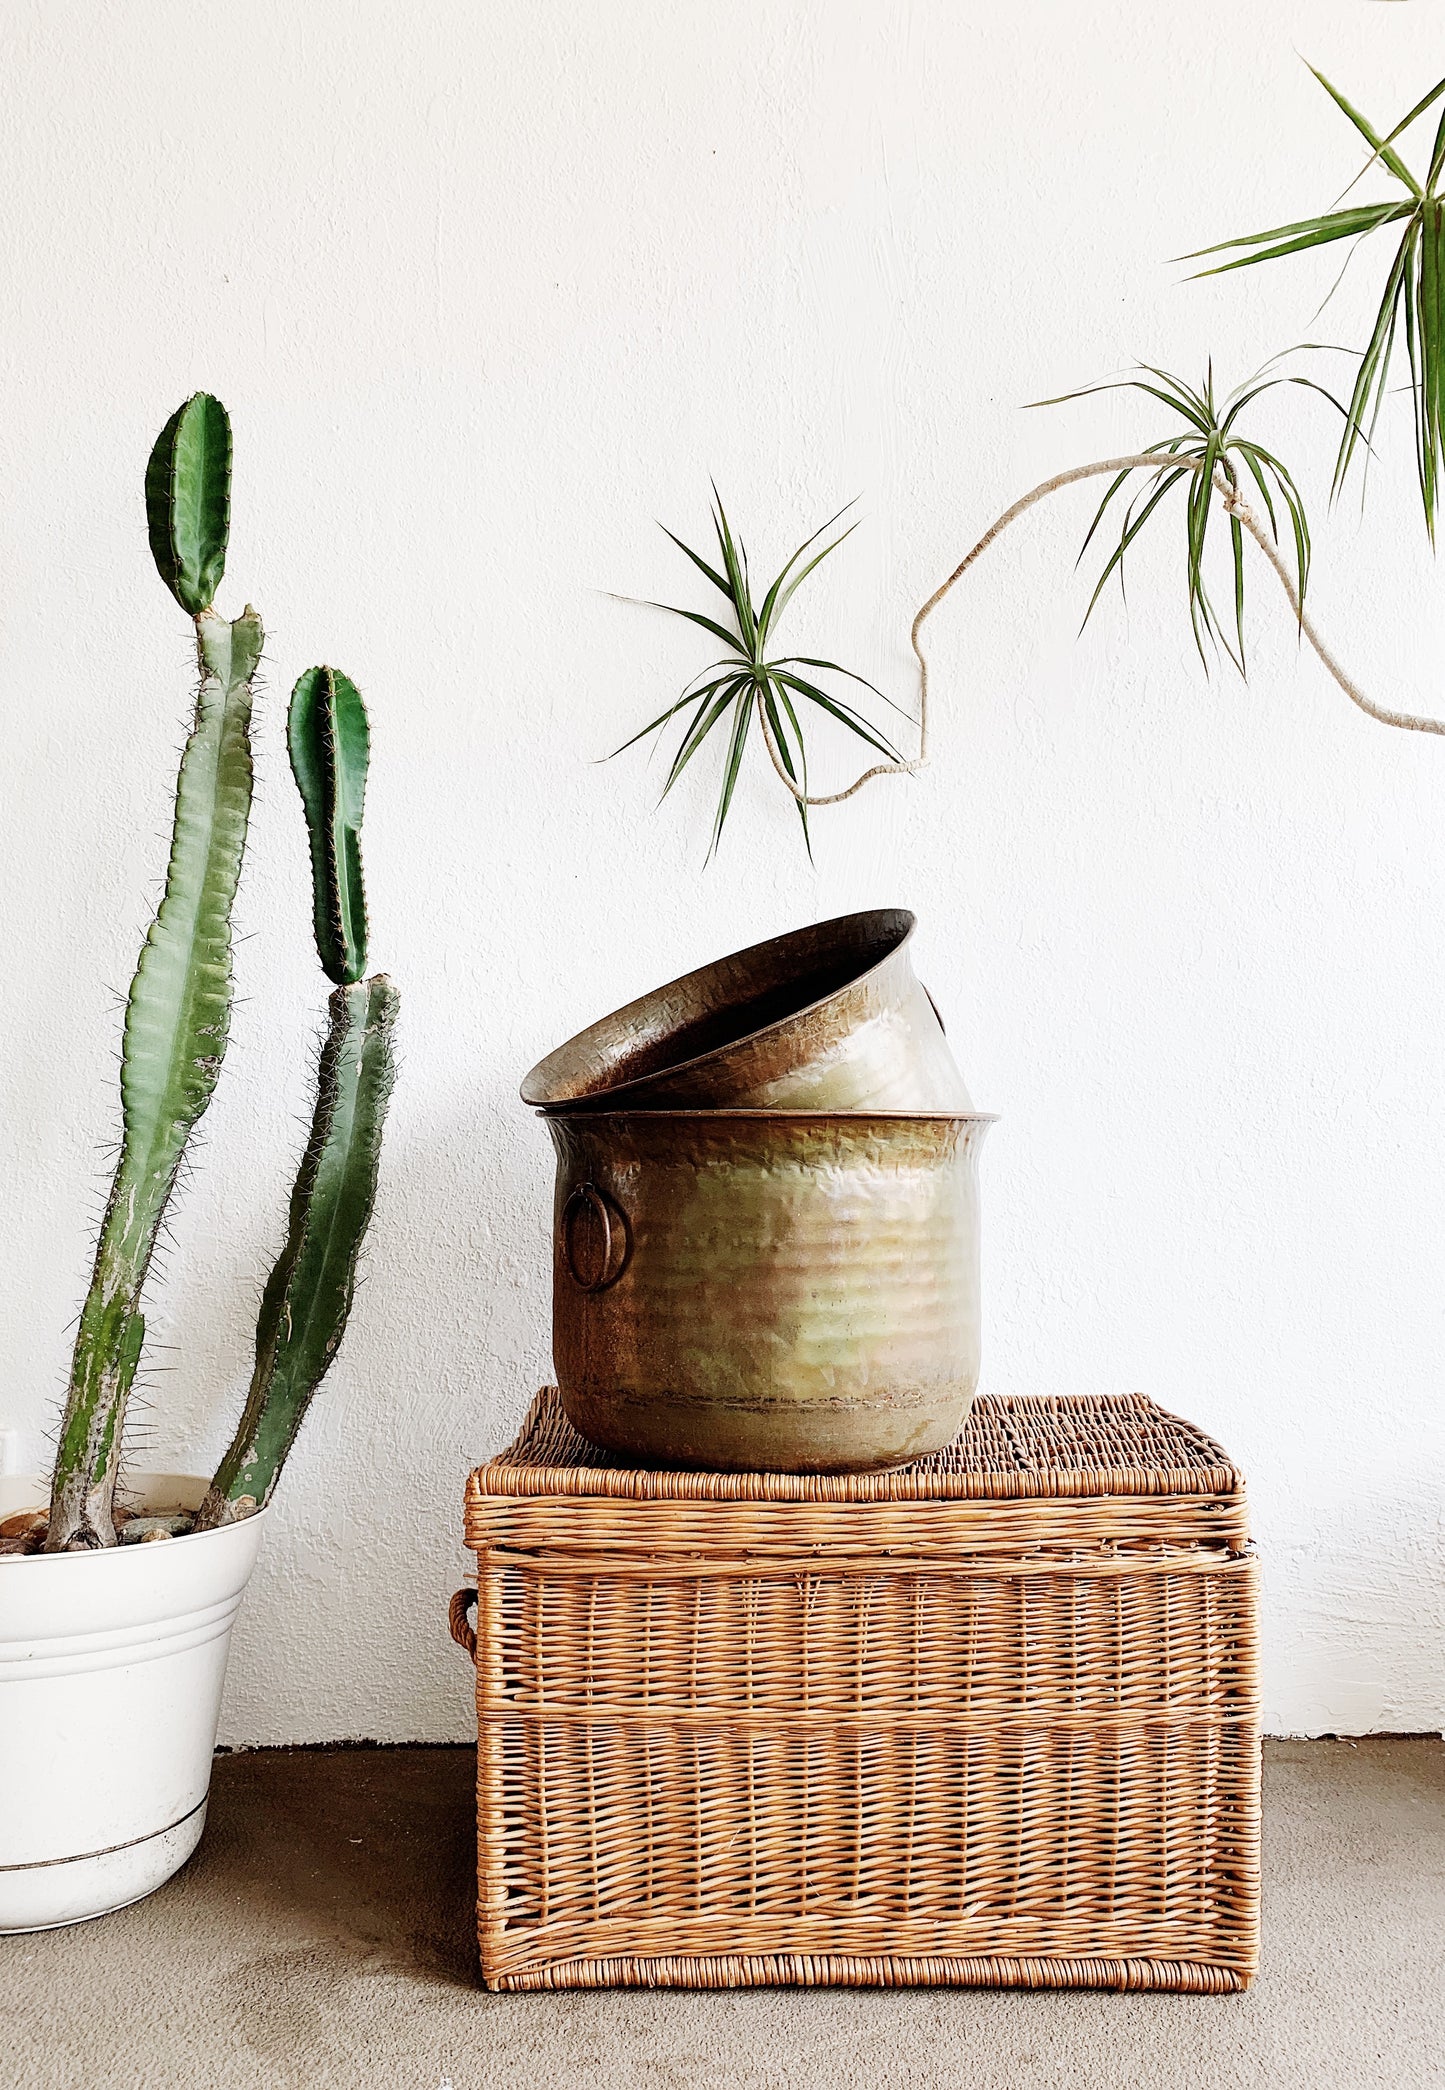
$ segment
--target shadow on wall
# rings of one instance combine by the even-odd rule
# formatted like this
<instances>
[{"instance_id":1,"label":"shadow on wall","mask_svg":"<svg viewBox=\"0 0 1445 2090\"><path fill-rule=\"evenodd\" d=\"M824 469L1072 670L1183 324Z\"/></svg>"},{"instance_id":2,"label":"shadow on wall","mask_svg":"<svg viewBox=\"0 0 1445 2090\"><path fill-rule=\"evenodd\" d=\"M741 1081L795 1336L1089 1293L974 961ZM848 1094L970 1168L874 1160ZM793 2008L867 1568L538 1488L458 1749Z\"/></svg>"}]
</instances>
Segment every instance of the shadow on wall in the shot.
<instances>
[{"instance_id":1,"label":"shadow on wall","mask_svg":"<svg viewBox=\"0 0 1445 2090\"><path fill-rule=\"evenodd\" d=\"M510 1440L536 1388L550 1378L550 1145L512 1093L486 1089L468 1114L418 1127L394 1118L368 1259L345 1347L313 1407L272 1509L271 1524L235 1633L221 1734L233 1746L356 1740L450 1742L474 1732L471 1667L447 1634L447 1602L475 1564L462 1545L462 1496L468 1472ZM239 1295L255 1277L249 1251L227 1273ZM505 1232L494 1215L527 1214L526 1228ZM190 1354L191 1334L183 1324L173 1338Z\"/></svg>"}]
</instances>

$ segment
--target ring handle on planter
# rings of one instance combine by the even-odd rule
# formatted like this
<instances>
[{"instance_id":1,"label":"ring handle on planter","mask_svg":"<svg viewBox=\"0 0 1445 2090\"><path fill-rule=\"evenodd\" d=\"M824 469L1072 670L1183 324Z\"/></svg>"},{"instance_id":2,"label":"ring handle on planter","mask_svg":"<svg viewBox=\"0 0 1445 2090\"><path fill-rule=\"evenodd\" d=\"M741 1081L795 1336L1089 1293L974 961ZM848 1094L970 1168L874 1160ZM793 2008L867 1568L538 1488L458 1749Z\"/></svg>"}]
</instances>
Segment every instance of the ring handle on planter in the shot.
<instances>
[{"instance_id":1,"label":"ring handle on planter","mask_svg":"<svg viewBox=\"0 0 1445 2090\"><path fill-rule=\"evenodd\" d=\"M619 1278L627 1260L629 1246L625 1216L617 1209L618 1226L613 1225L614 1206L593 1183L585 1182L574 1187L564 1205L560 1226L562 1254L572 1279L585 1292L594 1293L605 1289ZM601 1229L602 1253L595 1272L586 1275L579 1266L575 1243L576 1222L584 1208L594 1215Z\"/></svg>"},{"instance_id":2,"label":"ring handle on planter","mask_svg":"<svg viewBox=\"0 0 1445 2090\"><path fill-rule=\"evenodd\" d=\"M463 1588L456 1591L450 1599L449 1610L449 1627L451 1636L469 1655L475 1663L477 1643L475 1631L468 1615L477 1602L478 1592L472 1588Z\"/></svg>"}]
</instances>

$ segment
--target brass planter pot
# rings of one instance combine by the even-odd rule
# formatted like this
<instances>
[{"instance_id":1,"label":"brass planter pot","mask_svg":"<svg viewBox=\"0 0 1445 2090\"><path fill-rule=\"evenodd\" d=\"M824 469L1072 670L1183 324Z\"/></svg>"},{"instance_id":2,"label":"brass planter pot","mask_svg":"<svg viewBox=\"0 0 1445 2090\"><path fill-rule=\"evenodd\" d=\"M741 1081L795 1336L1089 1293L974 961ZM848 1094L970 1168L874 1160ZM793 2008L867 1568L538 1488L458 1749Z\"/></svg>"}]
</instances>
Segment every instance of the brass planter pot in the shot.
<instances>
[{"instance_id":1,"label":"brass planter pot","mask_svg":"<svg viewBox=\"0 0 1445 2090\"><path fill-rule=\"evenodd\" d=\"M902 1463L946 1445L967 1420L980 1368L978 1152L991 1118L975 1114L765 1111L634 1111L547 1116L558 1162L554 1217L554 1363L567 1415L596 1444L656 1463L777 1471L856 1471Z\"/></svg>"},{"instance_id":2,"label":"brass planter pot","mask_svg":"<svg viewBox=\"0 0 1445 2090\"><path fill-rule=\"evenodd\" d=\"M916 919L906 910L884 908L813 924L713 962L599 1020L538 1063L522 1082L522 1100L540 1108L565 1111L715 1108L780 1110L969 1111L971 1104L932 1000L913 972L909 947Z\"/></svg>"}]
</instances>

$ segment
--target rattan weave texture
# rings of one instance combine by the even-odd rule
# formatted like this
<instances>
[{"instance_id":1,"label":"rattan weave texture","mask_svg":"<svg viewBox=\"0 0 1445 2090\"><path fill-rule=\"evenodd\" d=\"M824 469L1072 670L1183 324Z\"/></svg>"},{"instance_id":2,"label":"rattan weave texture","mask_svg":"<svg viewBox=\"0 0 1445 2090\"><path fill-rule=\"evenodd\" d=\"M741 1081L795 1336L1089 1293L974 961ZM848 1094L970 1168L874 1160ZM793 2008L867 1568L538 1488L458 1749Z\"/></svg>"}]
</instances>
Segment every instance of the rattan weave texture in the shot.
<instances>
[{"instance_id":1,"label":"rattan weave texture","mask_svg":"<svg viewBox=\"0 0 1445 2090\"><path fill-rule=\"evenodd\" d=\"M550 1389L538 1397L516 1443L468 1482L465 1537L477 1553L479 1924L483 1976L490 1986L988 1983L1228 1990L1245 1986L1256 1965L1259 1885L1256 1588L1240 1477L1217 1443L1143 1399L981 1401L958 1443L912 1467L872 1476L720 1475L630 1468L575 1435Z\"/></svg>"}]
</instances>

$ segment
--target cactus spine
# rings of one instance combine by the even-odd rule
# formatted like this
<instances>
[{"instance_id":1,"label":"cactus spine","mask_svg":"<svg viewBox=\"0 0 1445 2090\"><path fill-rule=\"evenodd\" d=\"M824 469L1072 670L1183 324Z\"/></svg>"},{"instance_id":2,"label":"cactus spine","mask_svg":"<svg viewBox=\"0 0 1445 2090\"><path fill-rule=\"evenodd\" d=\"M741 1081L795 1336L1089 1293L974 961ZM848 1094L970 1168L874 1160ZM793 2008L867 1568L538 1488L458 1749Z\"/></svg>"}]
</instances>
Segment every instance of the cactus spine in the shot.
<instances>
[{"instance_id":1,"label":"cactus spine","mask_svg":"<svg viewBox=\"0 0 1445 2090\"><path fill-rule=\"evenodd\" d=\"M157 1237L190 1134L210 1100L227 1043L231 997L231 914L241 867L252 795L251 708L264 631L253 608L229 623L210 606L224 569L229 517L231 440L226 410L211 396L199 393L175 413L156 442L145 479L150 540L161 577L195 621L200 677L194 722L181 759L165 892L145 940L128 997L122 1053L123 1136L119 1160L103 1218L90 1287L79 1323L54 1475L47 1550L116 1544L112 1511L125 1412L145 1336L140 1299Z\"/></svg>"},{"instance_id":2,"label":"cactus spine","mask_svg":"<svg viewBox=\"0 0 1445 2090\"><path fill-rule=\"evenodd\" d=\"M330 1021L318 1068L318 1096L313 1122L291 1197L287 1241L266 1285L258 1318L255 1365L243 1416L198 1515L196 1529L212 1528L265 1507L320 1381L339 1348L354 1296L357 1262L374 1203L383 1124L394 1075L392 1036L399 999L385 974L364 980L367 926L359 840L370 742L364 704L354 684L338 672L321 666L304 672L294 688L288 718L288 745L311 836L316 941L323 969L335 984L330 999Z\"/></svg>"}]
</instances>

